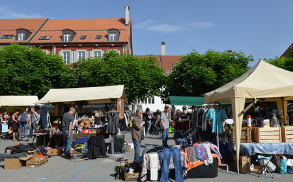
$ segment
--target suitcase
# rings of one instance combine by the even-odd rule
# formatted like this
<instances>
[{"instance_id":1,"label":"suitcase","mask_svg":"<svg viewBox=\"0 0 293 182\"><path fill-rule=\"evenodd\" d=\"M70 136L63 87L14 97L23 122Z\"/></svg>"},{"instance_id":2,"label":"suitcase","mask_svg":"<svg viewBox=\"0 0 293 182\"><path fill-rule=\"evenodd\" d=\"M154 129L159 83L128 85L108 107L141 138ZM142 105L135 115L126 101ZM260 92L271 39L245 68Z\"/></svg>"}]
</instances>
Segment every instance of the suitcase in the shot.
<instances>
[{"instance_id":1,"label":"suitcase","mask_svg":"<svg viewBox=\"0 0 293 182\"><path fill-rule=\"evenodd\" d=\"M187 177L190 178L214 178L218 176L218 168L217 164L218 164L217 158L213 158L213 164L211 165L205 166L207 165L203 164L194 168L193 168L187 172Z\"/></svg>"}]
</instances>

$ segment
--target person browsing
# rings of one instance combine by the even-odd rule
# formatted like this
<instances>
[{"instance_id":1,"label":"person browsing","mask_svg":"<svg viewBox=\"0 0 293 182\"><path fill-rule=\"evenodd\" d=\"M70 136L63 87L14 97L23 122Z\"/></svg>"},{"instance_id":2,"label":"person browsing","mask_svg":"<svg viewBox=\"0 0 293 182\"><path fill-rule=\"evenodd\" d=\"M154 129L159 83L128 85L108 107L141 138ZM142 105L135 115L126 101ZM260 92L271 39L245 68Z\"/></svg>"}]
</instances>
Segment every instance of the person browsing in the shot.
<instances>
[{"instance_id":1,"label":"person browsing","mask_svg":"<svg viewBox=\"0 0 293 182\"><path fill-rule=\"evenodd\" d=\"M71 107L69 111L63 115L62 124L62 131L63 139L64 157L67 158L71 158L70 152L71 148L73 134L73 130L72 129L74 120L75 108Z\"/></svg>"},{"instance_id":2,"label":"person browsing","mask_svg":"<svg viewBox=\"0 0 293 182\"><path fill-rule=\"evenodd\" d=\"M144 126L145 122L141 120L142 110L138 109L136 111L136 115L133 120L132 127L132 138L134 146L135 151L134 154L134 159L135 161L139 161L140 152L142 136L143 128L143 124Z\"/></svg>"},{"instance_id":3,"label":"person browsing","mask_svg":"<svg viewBox=\"0 0 293 182\"><path fill-rule=\"evenodd\" d=\"M179 118L180 125L180 129L184 130L182 131L184 132L189 129L189 126L190 116L187 112L187 108L188 107L184 106L182 108L183 111L180 115L180 120Z\"/></svg>"},{"instance_id":4,"label":"person browsing","mask_svg":"<svg viewBox=\"0 0 293 182\"><path fill-rule=\"evenodd\" d=\"M168 147L167 143L168 139L169 127L169 123L173 121L170 119L169 112L170 109L169 106L165 106L164 108L164 112L161 113L161 120L162 136L162 143L163 147Z\"/></svg>"}]
</instances>

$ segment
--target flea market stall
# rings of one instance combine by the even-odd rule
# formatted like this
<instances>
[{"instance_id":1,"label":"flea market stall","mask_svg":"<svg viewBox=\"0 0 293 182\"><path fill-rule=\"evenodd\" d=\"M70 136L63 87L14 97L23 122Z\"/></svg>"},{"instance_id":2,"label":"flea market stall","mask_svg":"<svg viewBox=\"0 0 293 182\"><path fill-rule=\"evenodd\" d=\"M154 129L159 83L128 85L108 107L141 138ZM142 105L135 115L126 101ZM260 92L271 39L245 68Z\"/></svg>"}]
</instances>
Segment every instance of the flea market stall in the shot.
<instances>
[{"instance_id":1,"label":"flea market stall","mask_svg":"<svg viewBox=\"0 0 293 182\"><path fill-rule=\"evenodd\" d=\"M81 109L83 105L91 105L108 104L117 105L117 108L113 108L109 113L119 119L119 113L124 113L124 103L127 102L126 94L125 92L124 85L118 85L114 86L93 87L77 88L55 89L50 89L48 93L40 100L35 103L50 103L55 105L55 111L60 115L62 114L61 107L62 104L65 104L73 106L77 105ZM119 131L113 133L109 132L103 127L99 127L99 129L90 128L83 125L81 126L87 130L84 130L80 133L77 132L73 134L73 141L76 137L89 136L95 136L108 134L114 137ZM62 140L61 135L62 135L60 131L52 132L51 130L51 134L60 147L61 147ZM39 136L37 142L37 146L44 140L41 138L45 136ZM47 145L48 141L45 138L44 145ZM110 117L110 114L107 115Z\"/></svg>"},{"instance_id":2,"label":"flea market stall","mask_svg":"<svg viewBox=\"0 0 293 182\"><path fill-rule=\"evenodd\" d=\"M14 110L12 107L16 108L23 107L33 106L35 102L39 101L37 96L18 96L12 95L10 96L0 96L0 100L1 114L1 119L3 116L3 121L2 119L1 124L2 128L1 129L2 133L8 132L9 128L8 125L8 121L10 117L8 114L8 113L7 109L10 108L10 110Z\"/></svg>"},{"instance_id":3,"label":"flea market stall","mask_svg":"<svg viewBox=\"0 0 293 182\"><path fill-rule=\"evenodd\" d=\"M253 140L259 144L258 146L262 145L268 148L270 147L262 143L279 143L283 141L292 142L291 138L292 136L292 131L290 127L284 125L288 125L287 118L287 101L293 99L293 72L287 71L272 65L261 60L261 61L240 77L215 90L205 94L205 103L218 102L231 102L232 106L234 126L235 130L236 158L238 173L239 175L239 161L240 143L243 139L242 125L245 103L245 101L254 101L259 100L262 102L276 102L281 122L281 127L273 127L269 128L261 127L252 127ZM287 153L283 150L280 154L292 155L292 152ZM293 144L282 144L288 146Z\"/></svg>"}]
</instances>

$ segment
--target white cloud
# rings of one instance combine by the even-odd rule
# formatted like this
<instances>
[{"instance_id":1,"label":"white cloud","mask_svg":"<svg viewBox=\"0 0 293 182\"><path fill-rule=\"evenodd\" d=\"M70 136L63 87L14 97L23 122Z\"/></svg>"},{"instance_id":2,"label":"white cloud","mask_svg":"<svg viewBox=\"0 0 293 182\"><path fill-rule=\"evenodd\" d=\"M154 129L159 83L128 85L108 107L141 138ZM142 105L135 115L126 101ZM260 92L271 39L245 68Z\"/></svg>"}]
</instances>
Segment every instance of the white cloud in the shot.
<instances>
[{"instance_id":1,"label":"white cloud","mask_svg":"<svg viewBox=\"0 0 293 182\"><path fill-rule=\"evenodd\" d=\"M134 28L138 28L147 30L152 31L156 31L164 33L170 33L182 30L182 27L178 25L164 24L156 24L155 21L149 20L145 20L147 21L139 23L136 25L134 25Z\"/></svg>"},{"instance_id":2,"label":"white cloud","mask_svg":"<svg viewBox=\"0 0 293 182\"><path fill-rule=\"evenodd\" d=\"M195 27L203 29L212 27L214 25L210 22L196 22L189 25L194 26L195 26Z\"/></svg>"},{"instance_id":3,"label":"white cloud","mask_svg":"<svg viewBox=\"0 0 293 182\"><path fill-rule=\"evenodd\" d=\"M20 10L16 10L11 6L0 6L0 18L3 19L12 19L29 18L41 18L42 16L38 14L31 14L24 12L18 11Z\"/></svg>"}]
</instances>

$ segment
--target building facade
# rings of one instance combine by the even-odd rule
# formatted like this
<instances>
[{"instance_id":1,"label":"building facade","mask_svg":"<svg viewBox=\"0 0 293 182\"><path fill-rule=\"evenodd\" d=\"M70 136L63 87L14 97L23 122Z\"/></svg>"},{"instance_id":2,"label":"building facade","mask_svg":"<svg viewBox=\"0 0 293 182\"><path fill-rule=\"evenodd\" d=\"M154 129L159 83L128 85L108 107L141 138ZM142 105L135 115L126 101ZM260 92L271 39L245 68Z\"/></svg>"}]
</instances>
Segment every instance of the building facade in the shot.
<instances>
[{"instance_id":1,"label":"building facade","mask_svg":"<svg viewBox=\"0 0 293 182\"><path fill-rule=\"evenodd\" d=\"M48 53L61 55L67 65L75 62L79 59L91 57L101 57L105 51L111 49L115 50L121 54L125 52L128 54L133 54L132 43L132 29L131 20L129 17L129 6L125 6L125 18L95 19L51 19L47 18L33 19L0 19L0 46L4 46L13 43L17 43L21 45L39 47L43 50Z\"/></svg>"}]
</instances>

